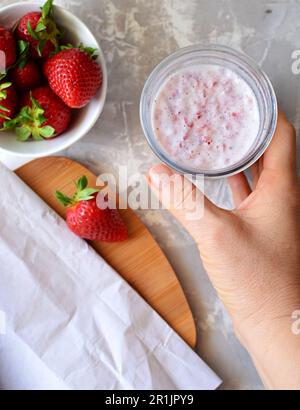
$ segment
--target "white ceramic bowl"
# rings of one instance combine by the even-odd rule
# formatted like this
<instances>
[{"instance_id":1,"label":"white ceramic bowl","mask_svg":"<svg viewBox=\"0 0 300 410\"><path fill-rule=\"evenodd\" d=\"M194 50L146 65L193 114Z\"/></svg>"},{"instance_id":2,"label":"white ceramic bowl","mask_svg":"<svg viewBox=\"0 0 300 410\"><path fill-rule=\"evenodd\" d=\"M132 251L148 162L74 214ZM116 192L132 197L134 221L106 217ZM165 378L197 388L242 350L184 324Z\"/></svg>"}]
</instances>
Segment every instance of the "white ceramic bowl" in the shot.
<instances>
[{"instance_id":1,"label":"white ceramic bowl","mask_svg":"<svg viewBox=\"0 0 300 410\"><path fill-rule=\"evenodd\" d=\"M88 105L83 108L78 110L74 110L71 124L68 130L56 138L50 140L21 142L16 140L15 132L0 132L0 152L10 153L22 157L39 157L51 155L65 149L83 137L93 126L99 117L103 109L105 101L107 89L107 71L104 57L101 48L94 36L83 22L69 11L62 7L58 6L54 6L54 12L58 25L62 26L66 31L66 39L76 45L80 43L98 49L98 61L102 67L103 75L103 80L102 87ZM27 3L16 3L7 6L0 9L0 25L10 28L25 14L31 11L39 11L41 4L37 3L25 2Z\"/></svg>"}]
</instances>

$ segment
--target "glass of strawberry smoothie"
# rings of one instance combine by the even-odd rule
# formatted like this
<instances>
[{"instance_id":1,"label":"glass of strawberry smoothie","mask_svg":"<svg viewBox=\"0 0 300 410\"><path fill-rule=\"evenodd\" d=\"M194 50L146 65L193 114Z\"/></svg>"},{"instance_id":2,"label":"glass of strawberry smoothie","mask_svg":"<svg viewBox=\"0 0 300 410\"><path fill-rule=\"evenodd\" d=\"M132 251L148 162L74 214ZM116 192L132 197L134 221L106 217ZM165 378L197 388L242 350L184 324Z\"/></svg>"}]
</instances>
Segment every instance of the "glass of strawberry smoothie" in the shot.
<instances>
[{"instance_id":1,"label":"glass of strawberry smoothie","mask_svg":"<svg viewBox=\"0 0 300 410\"><path fill-rule=\"evenodd\" d=\"M140 111L141 122L146 137L152 149L163 162L180 172L194 175L203 173L206 177L215 178L229 176L244 170L256 161L264 152L271 140L275 130L277 119L277 105L275 93L268 78L252 59L245 55L223 46L192 46L180 50L165 59L153 70L144 87L141 98Z\"/></svg>"}]
</instances>

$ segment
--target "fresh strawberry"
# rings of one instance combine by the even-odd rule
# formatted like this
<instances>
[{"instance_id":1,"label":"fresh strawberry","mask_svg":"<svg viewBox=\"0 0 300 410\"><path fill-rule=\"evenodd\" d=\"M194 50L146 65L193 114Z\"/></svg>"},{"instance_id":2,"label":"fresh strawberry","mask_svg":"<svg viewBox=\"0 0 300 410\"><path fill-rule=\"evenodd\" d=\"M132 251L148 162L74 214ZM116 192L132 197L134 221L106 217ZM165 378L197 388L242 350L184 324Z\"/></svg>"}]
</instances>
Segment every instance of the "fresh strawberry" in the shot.
<instances>
[{"instance_id":1,"label":"fresh strawberry","mask_svg":"<svg viewBox=\"0 0 300 410\"><path fill-rule=\"evenodd\" d=\"M5 70L14 64L16 60L16 46L14 38L12 32L8 30L3 27L0 27L0 53L0 66L0 71L4 71ZM4 58L5 55L5 60Z\"/></svg>"},{"instance_id":2,"label":"fresh strawberry","mask_svg":"<svg viewBox=\"0 0 300 410\"><path fill-rule=\"evenodd\" d=\"M15 90L12 84L8 82L7 82L0 84L0 128L2 128L3 124L4 123L12 118L16 110L17 104L17 95Z\"/></svg>"},{"instance_id":3,"label":"fresh strawberry","mask_svg":"<svg viewBox=\"0 0 300 410\"><path fill-rule=\"evenodd\" d=\"M57 95L71 108L80 108L85 106L95 95L101 86L102 82L102 71L100 66L89 52L93 49L75 48L65 48L57 54L48 59L44 65L44 73L48 81L50 86Z\"/></svg>"},{"instance_id":4,"label":"fresh strawberry","mask_svg":"<svg viewBox=\"0 0 300 410\"><path fill-rule=\"evenodd\" d=\"M47 86L42 86L25 95L22 99L21 104L22 108L18 115L13 120L4 122L4 128L10 129L11 128L15 129L19 141L27 141L31 136L36 140L49 139L57 136L63 132L68 128L71 118L71 109L65 105L61 99L55 95L51 89Z\"/></svg>"},{"instance_id":5,"label":"fresh strawberry","mask_svg":"<svg viewBox=\"0 0 300 410\"><path fill-rule=\"evenodd\" d=\"M33 60L29 60L23 67L17 67L11 71L10 76L11 80L19 91L24 92L34 88L40 85L41 81L41 74L38 66Z\"/></svg>"},{"instance_id":6,"label":"fresh strawberry","mask_svg":"<svg viewBox=\"0 0 300 410\"><path fill-rule=\"evenodd\" d=\"M67 216L66 220L68 226L72 232L81 237L90 240L95 240L107 242L118 242L127 239L128 235L127 229L117 209L111 209L107 208L103 210L98 207L96 197L99 190L92 188L88 188L88 180L84 175L76 183L76 192L73 197L68 197L58 191L56 193L56 198L65 206L67 206Z\"/></svg>"},{"instance_id":7,"label":"fresh strawberry","mask_svg":"<svg viewBox=\"0 0 300 410\"><path fill-rule=\"evenodd\" d=\"M19 56L14 68L10 72L10 78L19 92L25 92L31 89L35 88L39 86L41 82L41 75L39 67L35 61L29 58L29 43L22 40L18 42Z\"/></svg>"},{"instance_id":8,"label":"fresh strawberry","mask_svg":"<svg viewBox=\"0 0 300 410\"><path fill-rule=\"evenodd\" d=\"M21 18L16 29L16 35L18 39L28 41L30 44L30 50L32 58L48 57L58 46L60 36L61 38L62 33L56 25L53 14L53 0L48 0L41 9L41 12L32 12L28 13Z\"/></svg>"}]
</instances>

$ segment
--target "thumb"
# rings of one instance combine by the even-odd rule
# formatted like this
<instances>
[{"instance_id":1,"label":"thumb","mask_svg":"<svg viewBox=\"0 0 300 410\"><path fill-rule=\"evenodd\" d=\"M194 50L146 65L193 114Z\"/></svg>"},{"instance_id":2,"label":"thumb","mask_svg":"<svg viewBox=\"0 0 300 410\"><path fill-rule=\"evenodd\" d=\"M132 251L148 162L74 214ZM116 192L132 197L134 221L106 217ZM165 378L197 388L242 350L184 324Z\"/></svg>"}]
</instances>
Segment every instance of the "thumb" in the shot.
<instances>
[{"instance_id":1,"label":"thumb","mask_svg":"<svg viewBox=\"0 0 300 410\"><path fill-rule=\"evenodd\" d=\"M206 198L200 190L191 182L178 173L174 173L170 168L163 164L159 164L149 169L148 180L149 185L164 207L170 211L174 216L189 232L195 238L200 234L198 230L203 223L210 223L222 216L225 211L219 208Z\"/></svg>"}]
</instances>

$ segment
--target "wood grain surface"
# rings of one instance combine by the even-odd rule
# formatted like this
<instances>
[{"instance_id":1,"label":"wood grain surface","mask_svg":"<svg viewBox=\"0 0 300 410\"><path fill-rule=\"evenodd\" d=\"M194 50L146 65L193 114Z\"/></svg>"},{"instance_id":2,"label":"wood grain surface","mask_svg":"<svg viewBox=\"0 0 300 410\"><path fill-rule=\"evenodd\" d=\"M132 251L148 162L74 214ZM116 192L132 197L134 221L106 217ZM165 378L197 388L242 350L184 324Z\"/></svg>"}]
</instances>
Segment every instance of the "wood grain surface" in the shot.
<instances>
[{"instance_id":1,"label":"wood grain surface","mask_svg":"<svg viewBox=\"0 0 300 410\"><path fill-rule=\"evenodd\" d=\"M160 248L145 226L131 209L119 210L129 229L129 239L123 242L113 244L97 242L91 242L92 247L142 296L193 349L196 344L196 330L193 317L185 296L174 271ZM48 157L38 159L28 163L17 170L17 175L28 185L53 209L61 216L65 218L65 208L56 200L54 193L57 189L71 195L74 191L74 181L83 175L87 176L91 186L96 186L96 176L80 164L65 157Z\"/></svg>"}]
</instances>

